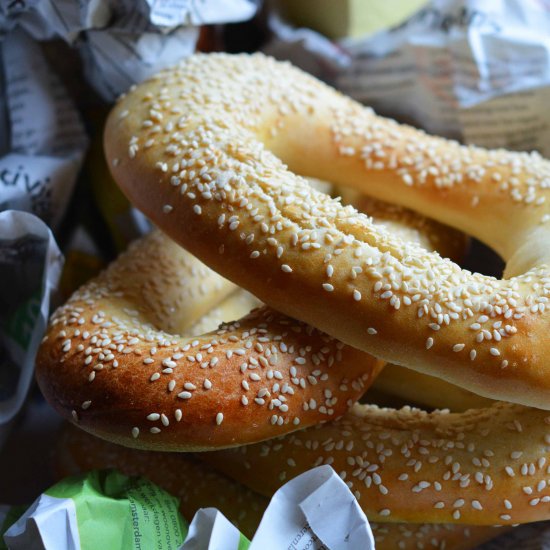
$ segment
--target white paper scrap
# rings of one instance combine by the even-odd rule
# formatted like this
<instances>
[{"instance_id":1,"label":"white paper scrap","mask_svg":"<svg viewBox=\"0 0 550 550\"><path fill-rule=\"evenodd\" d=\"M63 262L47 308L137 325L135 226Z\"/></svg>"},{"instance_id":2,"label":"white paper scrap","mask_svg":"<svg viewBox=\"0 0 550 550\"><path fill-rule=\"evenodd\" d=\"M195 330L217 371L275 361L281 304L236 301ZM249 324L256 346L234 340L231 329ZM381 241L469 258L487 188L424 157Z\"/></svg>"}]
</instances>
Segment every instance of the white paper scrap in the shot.
<instances>
[{"instance_id":1,"label":"white paper scrap","mask_svg":"<svg viewBox=\"0 0 550 550\"><path fill-rule=\"evenodd\" d=\"M56 548L60 550L80 550L81 547L77 522L75 503L72 499L53 497L43 493L20 518L17 522L12 525L4 535L4 540L10 550L50 550Z\"/></svg>"},{"instance_id":2,"label":"white paper scrap","mask_svg":"<svg viewBox=\"0 0 550 550\"><path fill-rule=\"evenodd\" d=\"M214 508L204 508L197 511L190 525L186 539L180 550L237 550L239 546L240 536L239 530L218 510Z\"/></svg>"},{"instance_id":3,"label":"white paper scrap","mask_svg":"<svg viewBox=\"0 0 550 550\"><path fill-rule=\"evenodd\" d=\"M145 0L149 8L148 18L154 25L171 27L188 24L198 25L241 21L249 19L255 14L259 3L253 0Z\"/></svg>"},{"instance_id":4,"label":"white paper scrap","mask_svg":"<svg viewBox=\"0 0 550 550\"><path fill-rule=\"evenodd\" d=\"M168 35L150 32L140 33L118 29L100 30L91 30L86 32L86 40L78 47L83 61L86 78L99 93L108 101L112 101L134 84L142 81L194 52L199 33L199 27L183 27L176 29Z\"/></svg>"},{"instance_id":5,"label":"white paper scrap","mask_svg":"<svg viewBox=\"0 0 550 550\"><path fill-rule=\"evenodd\" d=\"M330 466L324 465L310 470L291 480L275 493L263 517L249 550L264 550L268 548L282 548L290 550L374 550L374 539L367 519L348 487Z\"/></svg>"}]
</instances>

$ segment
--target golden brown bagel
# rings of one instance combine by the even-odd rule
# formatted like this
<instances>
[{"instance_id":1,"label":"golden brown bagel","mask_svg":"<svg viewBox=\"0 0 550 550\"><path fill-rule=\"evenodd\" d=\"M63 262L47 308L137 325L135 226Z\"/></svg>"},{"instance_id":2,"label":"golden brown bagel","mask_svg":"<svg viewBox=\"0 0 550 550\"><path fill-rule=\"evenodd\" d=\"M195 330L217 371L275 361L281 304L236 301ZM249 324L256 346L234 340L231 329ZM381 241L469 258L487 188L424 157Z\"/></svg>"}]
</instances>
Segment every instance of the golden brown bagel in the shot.
<instances>
[{"instance_id":1,"label":"golden brown bagel","mask_svg":"<svg viewBox=\"0 0 550 550\"><path fill-rule=\"evenodd\" d=\"M158 231L135 243L104 272L81 288L53 316L37 357L37 380L45 397L61 415L100 437L132 447L163 450L200 450L225 447L257 441L340 416L363 394L382 366L381 362L314 329L265 307L209 333L188 337L184 332L208 307L235 288Z\"/></svg>"},{"instance_id":2,"label":"golden brown bagel","mask_svg":"<svg viewBox=\"0 0 550 550\"><path fill-rule=\"evenodd\" d=\"M197 353L207 356L199 348L206 344L199 339L223 321L228 321L225 331L245 332L230 321L244 316L261 302L213 272L158 231L143 240L113 264L107 273L85 286L66 307L56 313L38 357L38 380L46 396L57 410L86 429L103 437L128 445L166 450L212 448L254 441L302 426L302 420L309 423L340 414L363 392L382 365L369 356L334 342L336 354L353 363L350 371L338 374L326 384L326 378L333 373L321 374L324 353L298 350L298 342L317 343L323 350L326 337L315 331L301 340L296 333L284 339L289 349L295 343L295 351L284 355L283 364L298 353L312 360L306 377L298 376L303 357L296 358L297 364L272 376L284 376L283 381L273 379L268 387L284 389L286 382L309 387L319 375L321 383L305 397L299 388L295 397L284 396L272 400L261 386L258 394L250 393L260 380L249 381L247 377L256 377L253 363L248 365L248 374L238 371L250 354L222 357L213 377L196 366L192 373L182 372ZM456 231L401 209L392 209L393 230L402 232L404 238L416 239L431 247L436 243L453 255L460 255L464 244ZM372 200L368 208L385 223L388 207ZM246 320L247 325L272 315L265 309ZM252 411L239 417L238 408L255 411L258 405L264 409L258 418ZM191 346L195 351L191 355L173 348ZM226 432L215 421L221 411ZM157 346L150 340L169 341L170 346ZM175 362L179 367L162 368L165 361ZM251 425L241 431L239 423L249 419ZM267 349L259 362L273 359ZM200 406L188 408L197 401L194 386L198 389ZM227 424L227 405L233 416ZM279 323L291 322L278 314ZM151 347L159 348L152 359ZM174 396L193 396L193 401ZM302 325L293 323L291 333ZM258 334L263 340L271 335ZM96 342L106 342L107 349Z\"/></svg>"},{"instance_id":3,"label":"golden brown bagel","mask_svg":"<svg viewBox=\"0 0 550 550\"><path fill-rule=\"evenodd\" d=\"M347 343L383 359L443 378L484 396L550 409L549 341L550 323L546 305L550 294L550 163L537 155L466 147L384 119L293 67L259 55L194 55L133 89L112 111L105 132L106 153L115 179L134 204L201 260L278 310L309 323ZM312 189L292 171L354 187L368 194L406 206L470 233L494 248L507 262L506 279L500 280L463 270L448 260L392 236L366 217Z\"/></svg>"},{"instance_id":4,"label":"golden brown bagel","mask_svg":"<svg viewBox=\"0 0 550 550\"><path fill-rule=\"evenodd\" d=\"M190 521L198 508L215 506L248 537L252 539L269 500L217 472L189 455L181 453L163 453L130 449L101 440L73 427L69 427L63 431L56 447L54 463L58 476L63 477L95 469L116 468L127 475L140 475L146 477L180 499L180 511ZM457 550L468 550L501 533L501 528L452 525L371 523L377 550L418 550L424 543L426 549Z\"/></svg>"},{"instance_id":5,"label":"golden brown bagel","mask_svg":"<svg viewBox=\"0 0 550 550\"><path fill-rule=\"evenodd\" d=\"M546 411L505 403L497 403L491 407L459 414L438 412L428 413L407 407L399 410L357 405L342 419L259 444L206 454L202 458L230 477L263 494L270 495L281 485L293 477L315 466L328 463L339 473L355 495L370 520L396 522L462 523L474 525L515 524L550 519L550 417Z\"/></svg>"},{"instance_id":6,"label":"golden brown bagel","mask_svg":"<svg viewBox=\"0 0 550 550\"><path fill-rule=\"evenodd\" d=\"M376 550L471 550L499 535L510 528L482 526L471 526L455 524L411 524L370 522L375 540Z\"/></svg>"}]
</instances>

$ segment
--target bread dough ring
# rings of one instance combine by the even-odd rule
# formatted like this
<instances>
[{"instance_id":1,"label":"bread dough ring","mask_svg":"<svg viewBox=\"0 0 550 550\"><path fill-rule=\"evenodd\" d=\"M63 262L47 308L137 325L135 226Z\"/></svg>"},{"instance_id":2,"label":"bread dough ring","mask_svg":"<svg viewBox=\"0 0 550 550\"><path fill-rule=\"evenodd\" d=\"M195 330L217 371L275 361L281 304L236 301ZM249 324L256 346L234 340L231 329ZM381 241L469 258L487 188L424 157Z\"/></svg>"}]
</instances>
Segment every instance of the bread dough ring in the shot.
<instances>
[{"instance_id":1,"label":"bread dough ring","mask_svg":"<svg viewBox=\"0 0 550 550\"><path fill-rule=\"evenodd\" d=\"M66 304L55 312L37 357L37 379L44 396L59 413L99 437L127 446L168 451L203 450L250 443L340 416L364 393L382 366L382 362L310 327L265 307L256 310L211 332L190 336L185 333L210 308L236 288L157 230L136 242L104 272L77 291Z\"/></svg>"},{"instance_id":2,"label":"bread dough ring","mask_svg":"<svg viewBox=\"0 0 550 550\"><path fill-rule=\"evenodd\" d=\"M486 397L550 409L548 356L550 321L547 306L550 293L550 200L550 163L536 154L515 153L462 146L378 116L297 69L262 56L194 55L131 90L111 112L105 134L106 152L114 178L133 203L155 221L168 234L211 267L276 309L309 323L348 344L388 361L440 377ZM491 245L507 262L504 280L464 271L450 261L397 238L375 226L369 218L313 190L296 173L320 177L405 206L455 226Z\"/></svg>"},{"instance_id":3,"label":"bread dough ring","mask_svg":"<svg viewBox=\"0 0 550 550\"><path fill-rule=\"evenodd\" d=\"M96 435L125 445L158 450L200 450L254 442L339 416L367 390L383 363L265 307L245 317L260 301L212 271L157 230L135 244L104 273L84 286L54 315L37 360L37 378L45 396L60 413ZM404 238L420 240L426 246L433 247L435 243L453 256L463 253L464 242L454 230L401 209L391 208L392 231L402 231ZM389 207L373 200L367 206L379 223L386 223ZM223 321L228 321L219 332L211 331ZM209 349L205 342L217 342Z\"/></svg>"}]
</instances>

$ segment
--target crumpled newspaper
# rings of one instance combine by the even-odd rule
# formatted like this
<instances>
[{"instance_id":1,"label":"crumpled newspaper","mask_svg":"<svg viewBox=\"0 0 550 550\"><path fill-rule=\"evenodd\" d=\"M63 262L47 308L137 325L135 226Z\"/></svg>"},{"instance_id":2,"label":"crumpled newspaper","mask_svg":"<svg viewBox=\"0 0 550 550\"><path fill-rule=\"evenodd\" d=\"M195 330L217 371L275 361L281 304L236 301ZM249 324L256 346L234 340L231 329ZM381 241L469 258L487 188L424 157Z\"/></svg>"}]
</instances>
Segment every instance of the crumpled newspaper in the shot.
<instances>
[{"instance_id":1,"label":"crumpled newspaper","mask_svg":"<svg viewBox=\"0 0 550 550\"><path fill-rule=\"evenodd\" d=\"M264 50L275 57L287 59L318 76L354 98L373 107L379 112L416 124L433 133L488 147L502 147L518 150L537 150L550 157L550 3L539 0L433 0L399 27L370 36L333 42L309 29L295 29L276 17L272 17L270 25L275 37Z\"/></svg>"},{"instance_id":2,"label":"crumpled newspaper","mask_svg":"<svg viewBox=\"0 0 550 550\"><path fill-rule=\"evenodd\" d=\"M76 108L57 77L51 72L38 44L19 28L8 34L0 43L0 79L0 162L0 210L15 209L34 213L55 229L67 208L88 142L84 128Z\"/></svg>"},{"instance_id":3,"label":"crumpled newspaper","mask_svg":"<svg viewBox=\"0 0 550 550\"><path fill-rule=\"evenodd\" d=\"M199 35L199 27L203 25L228 23L250 19L256 12L259 4L257 0L135 0L34 0L25 2L12 2L3 8L0 3L0 32L19 26L36 39L61 38L78 49L84 63L85 74L90 85L94 87L106 101L112 101L132 85L194 52Z\"/></svg>"},{"instance_id":4,"label":"crumpled newspaper","mask_svg":"<svg viewBox=\"0 0 550 550\"><path fill-rule=\"evenodd\" d=\"M367 519L350 490L330 466L323 465L303 473L287 483L276 492L263 516L256 533L251 542L215 508L199 509L189 527L177 510L177 499L144 478L128 477L113 470L95 471L62 480L37 498L25 512L0 506L0 528L6 531L3 537L8 547L14 550L32 548L38 550L89 550L104 546L111 548L157 548L163 550L202 550L207 548L219 550L260 550L268 548L291 548L295 550L374 550L374 539Z\"/></svg>"},{"instance_id":5,"label":"crumpled newspaper","mask_svg":"<svg viewBox=\"0 0 550 550\"><path fill-rule=\"evenodd\" d=\"M50 295L57 285L62 267L62 256L48 227L40 220L31 214L17 211L0 212L0 306L0 428L7 425L21 409L33 377L36 352L43 336L48 318ZM0 432L0 445L7 431L3 429Z\"/></svg>"}]
</instances>

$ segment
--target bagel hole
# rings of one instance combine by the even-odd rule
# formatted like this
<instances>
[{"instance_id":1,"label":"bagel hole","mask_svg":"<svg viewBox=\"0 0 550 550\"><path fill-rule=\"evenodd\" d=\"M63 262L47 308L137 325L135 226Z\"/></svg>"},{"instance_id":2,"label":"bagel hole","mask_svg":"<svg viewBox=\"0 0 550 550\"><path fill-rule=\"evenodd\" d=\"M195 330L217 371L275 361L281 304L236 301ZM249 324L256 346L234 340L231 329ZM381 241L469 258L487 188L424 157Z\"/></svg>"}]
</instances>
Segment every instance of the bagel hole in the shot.
<instances>
[{"instance_id":1,"label":"bagel hole","mask_svg":"<svg viewBox=\"0 0 550 550\"><path fill-rule=\"evenodd\" d=\"M462 268L488 276L502 278L505 264L501 257L486 245L476 239L471 238L469 248L463 261L459 264Z\"/></svg>"}]
</instances>

